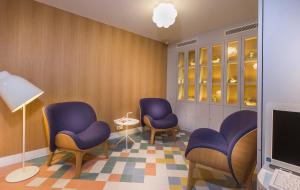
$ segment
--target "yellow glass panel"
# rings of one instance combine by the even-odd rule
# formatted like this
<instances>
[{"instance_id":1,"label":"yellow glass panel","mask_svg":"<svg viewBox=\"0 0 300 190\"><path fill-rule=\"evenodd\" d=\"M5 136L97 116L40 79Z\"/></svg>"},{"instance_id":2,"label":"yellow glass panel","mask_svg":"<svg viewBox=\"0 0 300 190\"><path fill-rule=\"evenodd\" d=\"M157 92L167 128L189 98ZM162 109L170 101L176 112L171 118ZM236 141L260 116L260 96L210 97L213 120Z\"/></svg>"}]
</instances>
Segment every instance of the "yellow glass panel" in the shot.
<instances>
[{"instance_id":1,"label":"yellow glass panel","mask_svg":"<svg viewBox=\"0 0 300 190\"><path fill-rule=\"evenodd\" d=\"M178 100L180 100L184 99L184 54L183 52L179 52L178 57L178 96Z\"/></svg>"},{"instance_id":2,"label":"yellow glass panel","mask_svg":"<svg viewBox=\"0 0 300 190\"><path fill-rule=\"evenodd\" d=\"M208 48L200 48L200 59L199 64L202 65L208 65Z\"/></svg>"},{"instance_id":3,"label":"yellow glass panel","mask_svg":"<svg viewBox=\"0 0 300 190\"><path fill-rule=\"evenodd\" d=\"M188 100L194 100L195 98L195 65L196 67L195 62L195 50L192 50L188 52Z\"/></svg>"},{"instance_id":4,"label":"yellow glass panel","mask_svg":"<svg viewBox=\"0 0 300 190\"><path fill-rule=\"evenodd\" d=\"M256 84L252 84L254 85L245 85L244 90L244 104L247 106L256 106Z\"/></svg>"},{"instance_id":5,"label":"yellow glass panel","mask_svg":"<svg viewBox=\"0 0 300 190\"><path fill-rule=\"evenodd\" d=\"M221 102L222 97L221 84L217 85L219 84L213 84L212 87L212 102L219 103Z\"/></svg>"},{"instance_id":6,"label":"yellow glass panel","mask_svg":"<svg viewBox=\"0 0 300 190\"><path fill-rule=\"evenodd\" d=\"M244 105L249 106L256 106L256 93L257 73L257 38L255 37L251 37L253 38L249 38L245 39L244 56Z\"/></svg>"},{"instance_id":7,"label":"yellow glass panel","mask_svg":"<svg viewBox=\"0 0 300 190\"><path fill-rule=\"evenodd\" d=\"M227 100L226 98L227 104L236 104L238 101L238 85L236 84L232 84L227 85Z\"/></svg>"},{"instance_id":8,"label":"yellow glass panel","mask_svg":"<svg viewBox=\"0 0 300 190\"><path fill-rule=\"evenodd\" d=\"M222 99L222 45L216 45L212 47L212 98L212 102L216 103L220 103Z\"/></svg>"},{"instance_id":9,"label":"yellow glass panel","mask_svg":"<svg viewBox=\"0 0 300 190\"><path fill-rule=\"evenodd\" d=\"M200 51L200 59L199 61L200 71L199 84L198 82L199 88L199 101L202 102L207 102L208 93L207 89L208 77L208 48L200 48L199 53Z\"/></svg>"},{"instance_id":10,"label":"yellow glass panel","mask_svg":"<svg viewBox=\"0 0 300 190\"><path fill-rule=\"evenodd\" d=\"M227 92L226 97L226 103L229 104L237 104L238 102L238 82L239 84L238 78L238 74L239 72L238 67L239 69L238 63L239 65L238 56L238 41L232 41L227 44L227 63L226 70L227 68L226 87Z\"/></svg>"}]
</instances>

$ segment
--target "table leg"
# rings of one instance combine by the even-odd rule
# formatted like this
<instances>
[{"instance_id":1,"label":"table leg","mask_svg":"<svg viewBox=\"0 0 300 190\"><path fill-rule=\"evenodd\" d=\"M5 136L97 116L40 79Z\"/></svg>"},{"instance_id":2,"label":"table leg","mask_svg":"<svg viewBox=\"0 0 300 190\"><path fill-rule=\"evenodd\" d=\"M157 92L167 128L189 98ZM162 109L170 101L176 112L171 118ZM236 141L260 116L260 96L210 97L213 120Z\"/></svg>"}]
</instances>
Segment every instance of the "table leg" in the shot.
<instances>
[{"instance_id":1,"label":"table leg","mask_svg":"<svg viewBox=\"0 0 300 190\"><path fill-rule=\"evenodd\" d=\"M126 151L127 153L128 145L128 138L127 125L125 130L126 130L125 134L126 133L125 137L126 139Z\"/></svg>"},{"instance_id":2,"label":"table leg","mask_svg":"<svg viewBox=\"0 0 300 190\"><path fill-rule=\"evenodd\" d=\"M124 136L122 137L121 138L117 143L116 145L120 144L124 139L126 137Z\"/></svg>"},{"instance_id":3,"label":"table leg","mask_svg":"<svg viewBox=\"0 0 300 190\"><path fill-rule=\"evenodd\" d=\"M134 143L136 142L129 136L128 135L129 140L130 140Z\"/></svg>"}]
</instances>

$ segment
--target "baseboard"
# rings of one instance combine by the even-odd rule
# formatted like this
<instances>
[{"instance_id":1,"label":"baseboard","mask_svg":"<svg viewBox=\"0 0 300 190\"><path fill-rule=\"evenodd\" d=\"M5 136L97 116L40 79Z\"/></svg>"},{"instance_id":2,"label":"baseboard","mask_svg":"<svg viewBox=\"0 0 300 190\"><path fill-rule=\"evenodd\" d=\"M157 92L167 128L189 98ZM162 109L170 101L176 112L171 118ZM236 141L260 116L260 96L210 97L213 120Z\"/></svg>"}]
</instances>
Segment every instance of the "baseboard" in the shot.
<instances>
[{"instance_id":1,"label":"baseboard","mask_svg":"<svg viewBox=\"0 0 300 190\"><path fill-rule=\"evenodd\" d=\"M19 163L22 161L22 155L20 152L19 154L11 155L3 157L0 157L0 167L2 167L14 164ZM43 148L31 151L25 153L25 161L41 157L48 155L48 147L44 147L46 148ZM121 137L122 136L125 134L125 131L121 131L112 133L111 134L109 138L110 140ZM138 128L134 128L127 130L128 134L133 134L142 131L142 127L136 127Z\"/></svg>"},{"instance_id":2,"label":"baseboard","mask_svg":"<svg viewBox=\"0 0 300 190\"><path fill-rule=\"evenodd\" d=\"M117 138L118 138L125 135L126 131L125 133L125 130L121 130L123 131L120 131L112 133L111 134L109 139L111 140ZM138 127L127 130L128 135L137 133L142 131L142 127L140 127L142 126Z\"/></svg>"},{"instance_id":3,"label":"baseboard","mask_svg":"<svg viewBox=\"0 0 300 190\"><path fill-rule=\"evenodd\" d=\"M17 154L3 157L0 158L0 167L6 166L22 162L22 153ZM43 148L31 151L25 153L25 161L37 158L48 155L48 148L46 147L47 148Z\"/></svg>"},{"instance_id":4,"label":"baseboard","mask_svg":"<svg viewBox=\"0 0 300 190\"><path fill-rule=\"evenodd\" d=\"M193 129L192 129L185 127L179 127L180 129L188 132L193 132Z\"/></svg>"}]
</instances>

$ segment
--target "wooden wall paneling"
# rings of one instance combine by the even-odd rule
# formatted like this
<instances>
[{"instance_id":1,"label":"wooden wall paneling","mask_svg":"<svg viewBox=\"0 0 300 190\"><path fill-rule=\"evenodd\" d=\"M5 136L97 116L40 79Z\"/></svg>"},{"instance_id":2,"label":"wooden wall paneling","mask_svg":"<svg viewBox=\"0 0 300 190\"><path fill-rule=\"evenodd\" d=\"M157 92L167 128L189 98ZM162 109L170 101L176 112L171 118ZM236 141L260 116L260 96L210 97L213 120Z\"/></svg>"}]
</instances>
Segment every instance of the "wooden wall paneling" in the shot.
<instances>
[{"instance_id":1,"label":"wooden wall paneling","mask_svg":"<svg viewBox=\"0 0 300 190\"><path fill-rule=\"evenodd\" d=\"M51 103L66 101L85 101L92 105L97 113L98 118L109 123L113 132L114 128L113 119L121 117L128 111L134 111L133 117L139 117L138 103L140 98L147 97L165 97L166 92L166 46L159 42L110 26L51 7L39 3L32 0L0 0L0 71L5 70L24 77L45 91L44 95L27 107L27 150L39 149L46 146L45 135L42 126L41 108ZM22 132L21 125L22 119L20 111L12 114L1 99L0 102L0 156L15 154L21 152L21 140Z\"/></svg>"}]
</instances>

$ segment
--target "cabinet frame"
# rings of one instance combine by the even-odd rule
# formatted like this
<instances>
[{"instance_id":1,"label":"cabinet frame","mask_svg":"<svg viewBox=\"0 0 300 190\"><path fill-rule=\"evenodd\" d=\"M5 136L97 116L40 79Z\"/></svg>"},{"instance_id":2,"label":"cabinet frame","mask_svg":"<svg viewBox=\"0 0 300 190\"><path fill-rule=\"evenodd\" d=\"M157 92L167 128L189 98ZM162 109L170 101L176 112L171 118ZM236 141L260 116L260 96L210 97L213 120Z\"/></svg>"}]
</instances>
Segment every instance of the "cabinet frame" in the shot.
<instances>
[{"instance_id":1,"label":"cabinet frame","mask_svg":"<svg viewBox=\"0 0 300 190\"><path fill-rule=\"evenodd\" d=\"M192 45L189 46L180 48L176 51L176 56L177 56L176 60L177 66L177 73L176 94L176 100L182 102L195 102L197 99L197 90L196 92L197 86L196 82L197 74L197 62L198 64L197 58L198 50L197 52L196 46ZM191 51L195 51L195 67L194 86L194 100L189 100L188 97L188 83L189 85L188 78L188 70L189 52ZM184 53L184 95L183 99L179 100L178 97L179 89L178 82L179 72L178 68L179 58L179 53L182 53L180 52Z\"/></svg>"},{"instance_id":2,"label":"cabinet frame","mask_svg":"<svg viewBox=\"0 0 300 190\"><path fill-rule=\"evenodd\" d=\"M242 41L241 37L232 37L234 38L229 38L225 40L225 57L224 80L224 104L225 106L236 107L241 107L241 98L242 100L241 93L241 87L242 83L241 79L243 75L242 75L241 71L242 65L241 67L243 57L242 54ZM237 103L233 104L228 104L227 101L227 89L228 87L227 82L228 70L227 72L228 52L228 44L231 42L233 42L236 41L238 42L238 48L237 57L238 55L237 62L238 67L237 70L237 81L238 79L237 88Z\"/></svg>"},{"instance_id":3,"label":"cabinet frame","mask_svg":"<svg viewBox=\"0 0 300 190\"><path fill-rule=\"evenodd\" d=\"M197 51L196 47L193 46L189 47L186 51L186 65L187 69L186 76L187 77L186 80L187 81L186 86L186 90L185 88L187 96L186 99L185 97L186 101L191 102L195 102L197 99L197 92L196 90L197 86L196 82L198 81L196 81L197 75ZM188 71L189 63L189 53L190 51L194 51L195 52L194 59L195 63L194 72L194 100L189 100L188 97L188 93L189 83L188 79L189 69Z\"/></svg>"},{"instance_id":4,"label":"cabinet frame","mask_svg":"<svg viewBox=\"0 0 300 190\"><path fill-rule=\"evenodd\" d=\"M176 52L177 78L178 81L179 74L178 66L179 60L179 53L182 52L184 53L184 95L183 99L179 100L178 98L179 88L178 82L176 84L176 100L182 102L187 102L199 104L204 104L224 106L235 107L242 109L248 109L255 110L257 106L250 106L244 105L244 95L245 82L244 78L245 70L244 72L245 65L244 58L245 44L245 40L249 38L257 38L257 34L253 32L249 32L241 35L235 35L231 37L227 37L222 40L217 41L213 41L209 43L200 43L178 48ZM237 76L238 82L237 96L238 100L236 104L227 104L227 75L228 47L228 43L238 41L238 66L237 70L238 70ZM215 45L222 45L222 50L221 54L222 58L221 65L221 91L222 95L221 100L218 104L212 101L212 92L213 88L212 79L212 58L213 54L212 50ZM200 84L199 83L201 71L200 70L200 48L208 48L208 71L207 94L207 102L199 102L200 90ZM195 65L194 88L195 95L194 100L188 100L188 88L189 84L188 77L188 67L189 51L195 51ZM257 87L257 78L256 80L256 89ZM256 92L256 100L257 98L257 90Z\"/></svg>"},{"instance_id":5,"label":"cabinet frame","mask_svg":"<svg viewBox=\"0 0 300 190\"><path fill-rule=\"evenodd\" d=\"M224 41L215 41L208 47L210 47L209 64L209 71L210 69L209 76L210 85L209 92L209 104L212 105L224 105L224 77L225 55L224 57L225 51L225 45ZM218 103L213 102L212 99L213 82L212 81L213 75L212 77L213 72L212 69L213 65L212 61L213 57L213 47L217 45L221 45L222 47L221 56L222 56L221 60L222 60L220 64L221 64L221 75L222 73L220 85L221 85L221 101Z\"/></svg>"},{"instance_id":6,"label":"cabinet frame","mask_svg":"<svg viewBox=\"0 0 300 190\"><path fill-rule=\"evenodd\" d=\"M245 88L245 77L244 79L245 71L245 63L244 58L245 44L245 40L249 38L256 38L258 44L258 36L253 34L246 34L248 35L243 35L241 38L242 47L241 52L242 56L240 57L242 58L241 61L241 101L240 103L241 109L245 109L256 110L257 106L257 102L258 94L257 95L258 89L257 91L258 86L257 81L258 81L257 76L256 74L256 106L248 106L244 104L244 100L245 96L244 92ZM257 65L257 71L256 69L257 74L258 74L258 69L259 67ZM258 54L258 47L256 47L257 52ZM258 65L258 55L257 57L257 63Z\"/></svg>"},{"instance_id":7,"label":"cabinet frame","mask_svg":"<svg viewBox=\"0 0 300 190\"><path fill-rule=\"evenodd\" d=\"M186 97L186 89L185 91L186 85L186 55L184 50L180 49L176 52L176 73L177 71L176 80L177 78L176 83L176 100L179 101L184 101ZM183 53L184 55L184 68L183 66L184 70L184 81L183 85L184 85L183 99L178 99L179 93L179 87L178 83L179 73L179 67L178 69L179 61L179 53Z\"/></svg>"},{"instance_id":8,"label":"cabinet frame","mask_svg":"<svg viewBox=\"0 0 300 190\"><path fill-rule=\"evenodd\" d=\"M210 103L210 78L211 74L210 70L211 48L209 44L203 44L205 45L201 45L196 49L198 53L197 54L197 64L196 81L196 90L197 96L196 102L199 104L205 104L205 105ZM207 101L205 102L201 102L199 101L200 95L200 86L199 81L201 76L199 75L201 74L200 59L201 55L200 50L202 48L207 48L207 59L208 57L207 64L208 73L207 82Z\"/></svg>"}]
</instances>

